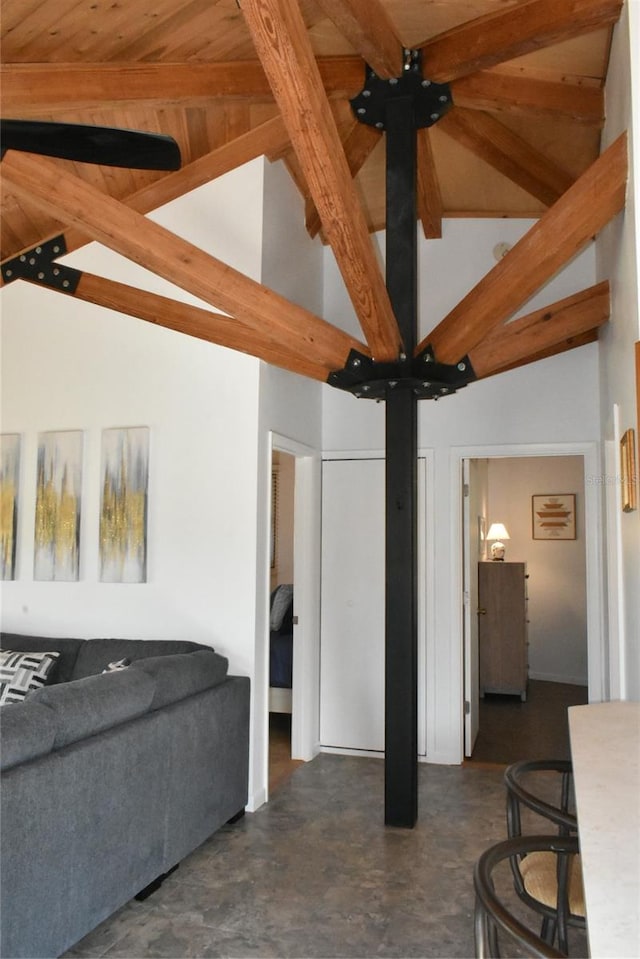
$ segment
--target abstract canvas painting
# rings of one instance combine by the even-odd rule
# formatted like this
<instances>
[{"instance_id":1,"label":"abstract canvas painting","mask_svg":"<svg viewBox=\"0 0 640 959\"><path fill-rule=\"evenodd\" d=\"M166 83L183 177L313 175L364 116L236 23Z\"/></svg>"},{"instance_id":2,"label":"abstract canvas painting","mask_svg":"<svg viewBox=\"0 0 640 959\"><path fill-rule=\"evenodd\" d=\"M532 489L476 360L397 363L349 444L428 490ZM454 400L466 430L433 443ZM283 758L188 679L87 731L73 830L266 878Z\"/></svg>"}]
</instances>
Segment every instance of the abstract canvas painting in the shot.
<instances>
[{"instance_id":1,"label":"abstract canvas painting","mask_svg":"<svg viewBox=\"0 0 640 959\"><path fill-rule=\"evenodd\" d=\"M16 568L17 523L18 517L18 495L20 452L20 434L3 434L0 439L0 580L15 580Z\"/></svg>"},{"instance_id":2,"label":"abstract canvas painting","mask_svg":"<svg viewBox=\"0 0 640 959\"><path fill-rule=\"evenodd\" d=\"M69 431L55 431L40 433L38 438L36 502L34 544L34 579L42 581L75 581L79 580L81 499L83 441L82 430Z\"/></svg>"},{"instance_id":3,"label":"abstract canvas painting","mask_svg":"<svg viewBox=\"0 0 640 959\"><path fill-rule=\"evenodd\" d=\"M110 583L146 583L147 557L147 514L149 447L149 430L145 427L105 429L102 435L102 462L101 477L102 485L100 519L100 581Z\"/></svg>"}]
</instances>

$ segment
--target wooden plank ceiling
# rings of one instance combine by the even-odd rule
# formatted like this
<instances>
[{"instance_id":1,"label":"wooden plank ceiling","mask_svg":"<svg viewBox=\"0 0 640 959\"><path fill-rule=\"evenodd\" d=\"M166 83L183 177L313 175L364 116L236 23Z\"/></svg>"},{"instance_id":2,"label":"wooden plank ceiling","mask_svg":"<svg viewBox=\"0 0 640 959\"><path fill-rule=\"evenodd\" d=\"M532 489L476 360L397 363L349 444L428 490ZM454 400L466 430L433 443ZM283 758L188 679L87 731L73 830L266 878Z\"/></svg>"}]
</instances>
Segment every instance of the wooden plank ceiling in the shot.
<instances>
[{"instance_id":1,"label":"wooden plank ceiling","mask_svg":"<svg viewBox=\"0 0 640 959\"><path fill-rule=\"evenodd\" d=\"M183 166L170 174L75 163L8 151L2 163L2 261L9 259L62 232L69 250L95 238L181 285L230 317L146 296L96 277L84 277L75 295L253 354L321 381L356 348L378 360L394 360L402 350L401 339L368 234L385 226L384 135L355 121L348 101L363 87L365 61L384 79L402 74L403 48L422 49L424 77L451 85L454 106L445 117L418 137L418 214L426 237L439 238L444 217L533 217L539 223L425 339L441 362L451 363L468 353L481 377L593 340L609 313L606 282L505 327L512 314L624 206L627 143L623 137L600 159L605 86L612 32L623 0L129 0L121 5L84 0L3 0L1 89L2 116L106 125L169 134L180 144ZM362 343L281 298L149 222L143 214L262 154L286 164L305 200L307 230L332 246L361 325Z\"/></svg>"}]
</instances>

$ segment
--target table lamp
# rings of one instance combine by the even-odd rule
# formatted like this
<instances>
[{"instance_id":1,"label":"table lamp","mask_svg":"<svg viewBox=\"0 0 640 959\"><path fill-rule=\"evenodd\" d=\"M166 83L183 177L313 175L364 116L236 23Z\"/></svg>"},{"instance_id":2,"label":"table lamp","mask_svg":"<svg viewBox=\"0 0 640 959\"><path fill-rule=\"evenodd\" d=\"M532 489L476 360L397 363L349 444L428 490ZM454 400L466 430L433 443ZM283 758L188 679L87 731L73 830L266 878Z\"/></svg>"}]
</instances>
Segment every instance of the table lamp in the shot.
<instances>
[{"instance_id":1,"label":"table lamp","mask_svg":"<svg viewBox=\"0 0 640 959\"><path fill-rule=\"evenodd\" d=\"M493 561L504 561L505 551L503 540L509 540L510 538L507 530L503 523L492 523L488 532L487 537L487 541L493 541L491 547L491 557Z\"/></svg>"}]
</instances>

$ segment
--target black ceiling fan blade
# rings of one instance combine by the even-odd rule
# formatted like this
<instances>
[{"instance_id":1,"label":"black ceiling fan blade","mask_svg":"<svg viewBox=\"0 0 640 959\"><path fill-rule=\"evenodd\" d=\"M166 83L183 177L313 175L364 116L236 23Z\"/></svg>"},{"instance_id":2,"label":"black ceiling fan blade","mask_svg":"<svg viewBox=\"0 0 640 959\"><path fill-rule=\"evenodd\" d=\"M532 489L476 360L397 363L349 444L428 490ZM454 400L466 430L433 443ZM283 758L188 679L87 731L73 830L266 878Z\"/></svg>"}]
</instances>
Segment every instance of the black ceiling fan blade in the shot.
<instances>
[{"instance_id":1,"label":"black ceiling fan blade","mask_svg":"<svg viewBox=\"0 0 640 959\"><path fill-rule=\"evenodd\" d=\"M0 144L3 152L10 149L100 165L153 170L178 170L181 162L179 147L172 137L140 131L87 125L25 120L1 120L0 125Z\"/></svg>"}]
</instances>

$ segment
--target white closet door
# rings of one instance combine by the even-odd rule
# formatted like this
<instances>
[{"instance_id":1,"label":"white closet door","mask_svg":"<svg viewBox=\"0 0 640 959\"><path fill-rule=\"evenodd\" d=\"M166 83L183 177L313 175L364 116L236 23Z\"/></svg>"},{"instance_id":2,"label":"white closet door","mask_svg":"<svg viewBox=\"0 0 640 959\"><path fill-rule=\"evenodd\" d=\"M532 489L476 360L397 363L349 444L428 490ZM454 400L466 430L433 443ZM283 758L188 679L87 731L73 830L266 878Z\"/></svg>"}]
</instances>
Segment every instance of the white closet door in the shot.
<instances>
[{"instance_id":1,"label":"white closet door","mask_svg":"<svg viewBox=\"0 0 640 959\"><path fill-rule=\"evenodd\" d=\"M384 641L385 585L385 462L379 460L336 460L323 462L322 510L321 693L320 734L322 746L357 750L384 751Z\"/></svg>"}]
</instances>

